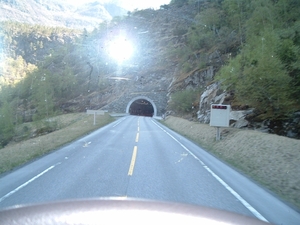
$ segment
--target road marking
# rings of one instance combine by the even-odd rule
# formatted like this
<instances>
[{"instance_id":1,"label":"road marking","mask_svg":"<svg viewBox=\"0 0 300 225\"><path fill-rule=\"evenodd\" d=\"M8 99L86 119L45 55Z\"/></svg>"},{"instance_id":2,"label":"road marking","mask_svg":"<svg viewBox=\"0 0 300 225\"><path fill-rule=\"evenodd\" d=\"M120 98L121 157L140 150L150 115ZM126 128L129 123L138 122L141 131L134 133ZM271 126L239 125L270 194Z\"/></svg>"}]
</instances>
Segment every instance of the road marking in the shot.
<instances>
[{"instance_id":1,"label":"road marking","mask_svg":"<svg viewBox=\"0 0 300 225\"><path fill-rule=\"evenodd\" d=\"M132 176L135 164L137 152L137 146L134 146L133 154L132 157L128 173L128 176Z\"/></svg>"},{"instance_id":2,"label":"road marking","mask_svg":"<svg viewBox=\"0 0 300 225\"><path fill-rule=\"evenodd\" d=\"M163 128L156 123L152 120L151 121L168 135L181 146L200 163L203 167L204 168L220 183L221 183L223 187L224 187L241 202L254 216L263 221L268 222L270 222L264 217L252 206L235 191L224 181L217 175L201 160L194 154L185 146L172 135Z\"/></svg>"},{"instance_id":3,"label":"road marking","mask_svg":"<svg viewBox=\"0 0 300 225\"><path fill-rule=\"evenodd\" d=\"M112 126L115 127L125 120L126 119L121 119L117 122L116 123L116 124Z\"/></svg>"},{"instance_id":4,"label":"road marking","mask_svg":"<svg viewBox=\"0 0 300 225\"><path fill-rule=\"evenodd\" d=\"M139 133L137 133L135 141L138 142L139 140Z\"/></svg>"},{"instance_id":5,"label":"road marking","mask_svg":"<svg viewBox=\"0 0 300 225\"><path fill-rule=\"evenodd\" d=\"M84 141L86 143L82 146L84 147L88 147L91 143L92 142L88 142Z\"/></svg>"},{"instance_id":6,"label":"road marking","mask_svg":"<svg viewBox=\"0 0 300 225\"><path fill-rule=\"evenodd\" d=\"M50 167L34 177L29 180L18 187L12 191L8 193L2 197L0 198L0 202L2 202L2 201L15 193L29 184L35 180L49 171L58 165L62 163L58 163Z\"/></svg>"}]
</instances>

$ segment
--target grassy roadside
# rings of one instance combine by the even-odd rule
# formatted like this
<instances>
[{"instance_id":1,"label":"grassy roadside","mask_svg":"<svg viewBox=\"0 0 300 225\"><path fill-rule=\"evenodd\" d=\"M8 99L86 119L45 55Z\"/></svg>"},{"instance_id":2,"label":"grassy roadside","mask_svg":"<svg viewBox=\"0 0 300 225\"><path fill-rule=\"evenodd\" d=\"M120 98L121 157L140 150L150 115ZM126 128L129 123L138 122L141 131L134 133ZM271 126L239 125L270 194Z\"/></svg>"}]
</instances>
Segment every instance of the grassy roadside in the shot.
<instances>
[{"instance_id":1,"label":"grassy roadside","mask_svg":"<svg viewBox=\"0 0 300 225\"><path fill-rule=\"evenodd\" d=\"M163 123L170 128L194 141L204 148L218 157L247 175L288 202L300 209L300 140L291 139L286 137L263 133L258 131L229 128L223 128L221 132L222 140L217 142L215 139L215 128L211 127L207 124L201 124L174 117L168 117Z\"/></svg>"},{"instance_id":2,"label":"grassy roadside","mask_svg":"<svg viewBox=\"0 0 300 225\"><path fill-rule=\"evenodd\" d=\"M88 115L84 113L76 113L72 114L67 114L59 116L53 118L58 124L59 129L46 135L39 136L28 140L16 143L12 143L4 148L0 149L0 174L10 170L27 162L48 153L53 150L93 131L115 120L107 114L103 115L97 115L96 119L96 123L97 124L93 125L93 115ZM32 126L29 123L28 126Z\"/></svg>"}]
</instances>

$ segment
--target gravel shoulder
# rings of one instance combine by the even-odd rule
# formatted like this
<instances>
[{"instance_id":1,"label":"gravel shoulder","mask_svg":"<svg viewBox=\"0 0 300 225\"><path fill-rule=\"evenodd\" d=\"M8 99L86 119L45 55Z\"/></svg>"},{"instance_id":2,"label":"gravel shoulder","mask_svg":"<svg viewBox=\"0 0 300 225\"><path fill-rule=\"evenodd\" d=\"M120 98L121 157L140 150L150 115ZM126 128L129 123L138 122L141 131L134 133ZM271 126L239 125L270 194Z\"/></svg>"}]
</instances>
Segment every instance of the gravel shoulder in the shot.
<instances>
[{"instance_id":1,"label":"gravel shoulder","mask_svg":"<svg viewBox=\"0 0 300 225\"><path fill-rule=\"evenodd\" d=\"M281 136L259 132L254 130L246 130L231 128L221 128L221 141L215 141L216 128L211 127L207 124L201 124L196 122L192 122L181 118L169 116L163 123L167 126L197 143L202 147L216 156L234 167L273 192L299 210L300 208L300 140L293 139Z\"/></svg>"}]
</instances>

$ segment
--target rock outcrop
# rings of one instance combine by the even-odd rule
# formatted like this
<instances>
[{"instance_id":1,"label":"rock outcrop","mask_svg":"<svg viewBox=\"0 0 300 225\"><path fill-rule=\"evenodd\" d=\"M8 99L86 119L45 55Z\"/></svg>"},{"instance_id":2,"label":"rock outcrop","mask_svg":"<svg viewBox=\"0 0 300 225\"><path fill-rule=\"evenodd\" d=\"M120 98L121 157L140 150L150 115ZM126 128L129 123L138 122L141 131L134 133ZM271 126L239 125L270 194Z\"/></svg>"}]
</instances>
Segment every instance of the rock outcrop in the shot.
<instances>
[{"instance_id":1,"label":"rock outcrop","mask_svg":"<svg viewBox=\"0 0 300 225\"><path fill-rule=\"evenodd\" d=\"M265 132L276 134L293 138L300 138L300 112L295 112L290 119L276 121L267 119L259 119L258 114L256 114L255 110L244 106L245 110L233 109L231 112L230 117L230 121L231 127L240 128L245 128L259 130ZM199 110L197 113L197 117L200 123L210 123L210 104L225 104L231 105L233 98L233 94L231 93L223 92L220 88L220 86L218 82L208 85L202 94L200 98L199 106Z\"/></svg>"}]
</instances>

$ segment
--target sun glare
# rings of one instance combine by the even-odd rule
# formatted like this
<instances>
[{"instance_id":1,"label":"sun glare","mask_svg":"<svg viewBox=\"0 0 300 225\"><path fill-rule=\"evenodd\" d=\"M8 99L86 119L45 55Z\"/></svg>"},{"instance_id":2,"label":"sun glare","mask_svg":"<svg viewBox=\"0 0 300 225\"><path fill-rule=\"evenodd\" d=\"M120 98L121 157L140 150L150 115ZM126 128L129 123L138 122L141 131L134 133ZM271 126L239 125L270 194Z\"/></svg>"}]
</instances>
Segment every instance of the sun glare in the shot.
<instances>
[{"instance_id":1,"label":"sun glare","mask_svg":"<svg viewBox=\"0 0 300 225\"><path fill-rule=\"evenodd\" d=\"M111 57L120 63L127 60L132 56L133 52L133 46L130 41L123 37L119 37L111 42L108 48L108 53L110 56Z\"/></svg>"}]
</instances>

